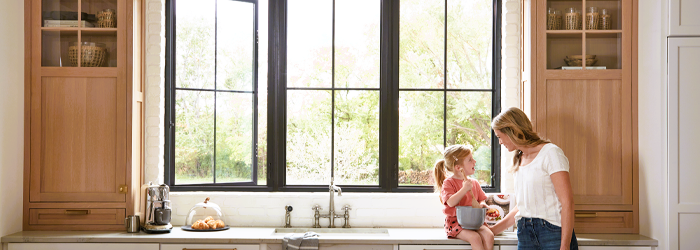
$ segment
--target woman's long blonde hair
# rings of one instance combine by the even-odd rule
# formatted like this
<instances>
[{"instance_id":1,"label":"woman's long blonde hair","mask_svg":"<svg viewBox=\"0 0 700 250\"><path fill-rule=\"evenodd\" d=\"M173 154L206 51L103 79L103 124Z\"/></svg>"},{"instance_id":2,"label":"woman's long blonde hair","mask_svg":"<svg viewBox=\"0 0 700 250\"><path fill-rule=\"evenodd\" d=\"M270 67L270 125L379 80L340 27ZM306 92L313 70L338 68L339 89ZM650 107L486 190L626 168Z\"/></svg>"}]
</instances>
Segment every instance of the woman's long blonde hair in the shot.
<instances>
[{"instance_id":1,"label":"woman's long blonde hair","mask_svg":"<svg viewBox=\"0 0 700 250\"><path fill-rule=\"evenodd\" d=\"M463 145L453 145L446 148L443 153L443 159L439 159L435 164L434 170L435 188L435 192L441 192L443 183L446 178L446 170L454 174L454 168L455 164L458 164L460 160L463 160L472 153L472 149L470 147Z\"/></svg>"},{"instance_id":2,"label":"woman's long blonde hair","mask_svg":"<svg viewBox=\"0 0 700 250\"><path fill-rule=\"evenodd\" d=\"M541 139L533 129L531 122L523 111L515 107L512 107L504 111L494 118L491 126L493 130L497 130L509 137L514 144L521 147L533 147L542 144L549 143L550 141L543 139ZM522 156L522 151L518 149L515 153L513 160L513 165L509 172L516 172L519 168Z\"/></svg>"}]
</instances>

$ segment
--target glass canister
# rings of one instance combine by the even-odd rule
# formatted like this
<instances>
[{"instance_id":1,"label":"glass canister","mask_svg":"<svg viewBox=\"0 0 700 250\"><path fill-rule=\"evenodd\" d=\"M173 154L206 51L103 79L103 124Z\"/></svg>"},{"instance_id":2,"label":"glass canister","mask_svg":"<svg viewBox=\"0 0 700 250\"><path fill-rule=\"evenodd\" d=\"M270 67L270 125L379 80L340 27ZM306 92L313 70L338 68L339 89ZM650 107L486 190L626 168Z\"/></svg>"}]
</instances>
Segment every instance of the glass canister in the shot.
<instances>
[{"instance_id":1,"label":"glass canister","mask_svg":"<svg viewBox=\"0 0 700 250\"><path fill-rule=\"evenodd\" d=\"M606 30L611 30L612 28L612 19L610 13L610 11L606 9L601 9L600 15L599 28L599 29Z\"/></svg>"},{"instance_id":2,"label":"glass canister","mask_svg":"<svg viewBox=\"0 0 700 250\"><path fill-rule=\"evenodd\" d=\"M576 14L577 12L578 18L578 22L577 29L580 30L584 27L582 25L583 19L582 14L580 9L576 8L575 9Z\"/></svg>"},{"instance_id":3,"label":"glass canister","mask_svg":"<svg viewBox=\"0 0 700 250\"><path fill-rule=\"evenodd\" d=\"M547 30L556 30L559 28L556 28L556 11L554 8L550 8L548 9L547 18Z\"/></svg>"},{"instance_id":4,"label":"glass canister","mask_svg":"<svg viewBox=\"0 0 700 250\"><path fill-rule=\"evenodd\" d=\"M555 18L556 16L555 23L555 29L557 30L561 30L562 28L562 12L559 10L555 10Z\"/></svg>"},{"instance_id":5,"label":"glass canister","mask_svg":"<svg viewBox=\"0 0 700 250\"><path fill-rule=\"evenodd\" d=\"M564 25L565 23L565 29L568 30L577 30L581 29L580 26L580 16L577 12L576 8L568 8L564 16L565 20Z\"/></svg>"},{"instance_id":6,"label":"glass canister","mask_svg":"<svg viewBox=\"0 0 700 250\"><path fill-rule=\"evenodd\" d=\"M590 30L594 30L599 29L599 17L598 8L596 7L590 7L586 10L588 10L586 14L586 29Z\"/></svg>"},{"instance_id":7,"label":"glass canister","mask_svg":"<svg viewBox=\"0 0 700 250\"><path fill-rule=\"evenodd\" d=\"M208 196L204 202L199 203L192 207L187 215L185 225L181 227L183 230L192 231L212 231L225 230L229 228L227 224L224 222L225 216L222 210L217 204L210 202L210 198Z\"/></svg>"}]
</instances>

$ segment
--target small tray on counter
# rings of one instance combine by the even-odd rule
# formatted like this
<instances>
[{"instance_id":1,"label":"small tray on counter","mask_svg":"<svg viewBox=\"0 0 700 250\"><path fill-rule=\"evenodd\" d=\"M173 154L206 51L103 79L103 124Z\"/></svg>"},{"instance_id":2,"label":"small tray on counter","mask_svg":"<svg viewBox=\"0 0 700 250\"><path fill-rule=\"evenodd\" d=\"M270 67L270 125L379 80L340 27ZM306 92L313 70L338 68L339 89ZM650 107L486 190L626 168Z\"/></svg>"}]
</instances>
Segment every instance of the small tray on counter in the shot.
<instances>
[{"instance_id":1,"label":"small tray on counter","mask_svg":"<svg viewBox=\"0 0 700 250\"><path fill-rule=\"evenodd\" d=\"M211 231L221 231L226 230L230 228L229 226L221 227L223 228L209 229L194 229L190 226L181 226L181 230L182 229L186 231L206 232Z\"/></svg>"}]
</instances>

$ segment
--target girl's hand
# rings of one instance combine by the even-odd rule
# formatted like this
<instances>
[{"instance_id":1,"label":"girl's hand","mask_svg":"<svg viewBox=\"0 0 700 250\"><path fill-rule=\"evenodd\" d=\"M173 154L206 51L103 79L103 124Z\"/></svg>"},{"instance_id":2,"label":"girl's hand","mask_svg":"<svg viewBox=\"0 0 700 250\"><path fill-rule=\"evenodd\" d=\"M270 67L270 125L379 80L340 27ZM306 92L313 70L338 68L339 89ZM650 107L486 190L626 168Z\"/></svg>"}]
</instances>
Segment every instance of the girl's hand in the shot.
<instances>
[{"instance_id":1,"label":"girl's hand","mask_svg":"<svg viewBox=\"0 0 700 250\"><path fill-rule=\"evenodd\" d=\"M472 185L471 180L470 180L467 178L466 177L463 181L463 185L462 189L463 189L467 192L471 191L472 187Z\"/></svg>"},{"instance_id":2,"label":"girl's hand","mask_svg":"<svg viewBox=\"0 0 700 250\"><path fill-rule=\"evenodd\" d=\"M484 208L488 208L488 205L482 202L481 204L480 202L481 207Z\"/></svg>"}]
</instances>

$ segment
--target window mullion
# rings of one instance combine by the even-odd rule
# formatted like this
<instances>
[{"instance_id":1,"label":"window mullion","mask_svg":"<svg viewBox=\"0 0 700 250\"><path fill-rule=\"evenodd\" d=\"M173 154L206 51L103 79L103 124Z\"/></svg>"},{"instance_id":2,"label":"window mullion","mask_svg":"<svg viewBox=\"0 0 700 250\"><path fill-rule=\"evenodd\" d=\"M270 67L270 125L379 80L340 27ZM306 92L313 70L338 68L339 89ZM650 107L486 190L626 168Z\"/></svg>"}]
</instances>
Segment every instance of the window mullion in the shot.
<instances>
[{"instance_id":1,"label":"window mullion","mask_svg":"<svg viewBox=\"0 0 700 250\"><path fill-rule=\"evenodd\" d=\"M268 186L274 191L279 191L285 184L286 148L286 78L286 36L287 32L286 28L287 0L281 1L270 1L268 11L269 21L268 38L269 36L268 59L268 143Z\"/></svg>"},{"instance_id":2,"label":"window mullion","mask_svg":"<svg viewBox=\"0 0 700 250\"><path fill-rule=\"evenodd\" d=\"M400 0L384 0L382 3L381 32L380 36L381 50L380 63L381 71L380 75L382 91L380 95L380 176L380 186L387 192L395 191L398 186L398 162L399 124L398 120L399 116L398 112L399 84L399 22Z\"/></svg>"}]
</instances>

